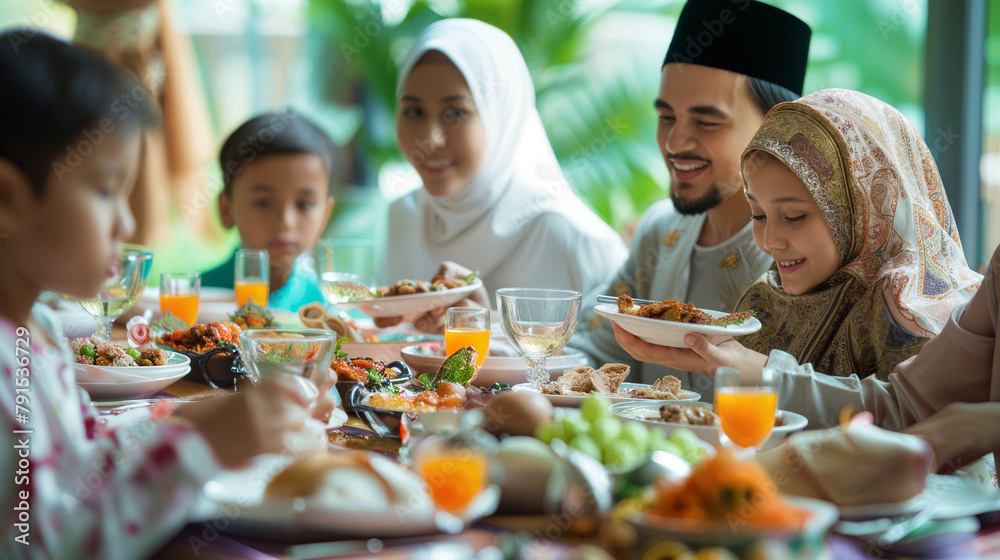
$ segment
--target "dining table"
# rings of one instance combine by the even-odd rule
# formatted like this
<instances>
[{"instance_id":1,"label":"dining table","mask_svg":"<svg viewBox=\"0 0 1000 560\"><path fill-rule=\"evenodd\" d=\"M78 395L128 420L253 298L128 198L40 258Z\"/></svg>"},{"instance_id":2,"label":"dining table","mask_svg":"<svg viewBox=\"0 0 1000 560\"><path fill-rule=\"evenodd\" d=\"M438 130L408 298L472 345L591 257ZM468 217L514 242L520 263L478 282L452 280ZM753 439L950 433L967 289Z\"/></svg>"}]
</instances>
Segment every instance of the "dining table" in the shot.
<instances>
[{"instance_id":1,"label":"dining table","mask_svg":"<svg viewBox=\"0 0 1000 560\"><path fill-rule=\"evenodd\" d=\"M344 558L400 559L404 558L501 560L506 558L547 559L631 558L646 560L642 555L597 554L603 543L596 526L572 527L557 515L502 515L494 514L475 521L457 534L437 534L377 539L359 535L337 540L290 542L258 536L254 538L227 533L225 527L210 519L189 523L150 558L156 559L195 558L211 560L247 560ZM973 516L979 527L970 530L968 524L945 539L929 539L923 548L919 540L899 549L879 547L875 542L843 535L835 530L829 535L825 549L816 557L825 559L908 558L951 559L1000 557L1000 514L995 512ZM393 458L399 455L400 439L380 437L358 416L349 413L343 425L328 430L329 449L362 449ZM224 397L237 389L216 389L188 377L177 381L146 400L194 401ZM148 419L142 404L94 402L102 417L111 426ZM384 360L402 359L400 352L407 342L387 343L354 343L344 346L350 356L362 355ZM119 329L114 332L124 339L124 332Z\"/></svg>"}]
</instances>

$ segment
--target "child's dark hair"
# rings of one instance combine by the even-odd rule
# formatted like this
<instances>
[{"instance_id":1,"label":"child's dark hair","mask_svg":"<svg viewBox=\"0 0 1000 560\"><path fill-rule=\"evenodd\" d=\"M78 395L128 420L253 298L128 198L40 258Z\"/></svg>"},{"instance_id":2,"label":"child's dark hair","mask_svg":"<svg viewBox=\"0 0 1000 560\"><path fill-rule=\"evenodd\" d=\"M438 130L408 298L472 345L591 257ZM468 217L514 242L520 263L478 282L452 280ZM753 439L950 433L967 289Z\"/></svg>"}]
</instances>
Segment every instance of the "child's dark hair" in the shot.
<instances>
[{"instance_id":1,"label":"child's dark hair","mask_svg":"<svg viewBox=\"0 0 1000 560\"><path fill-rule=\"evenodd\" d=\"M9 161L25 175L38 196L43 195L45 182L50 171L58 178L69 172L107 136L121 130L132 131L155 126L159 120L147 89L125 72L101 57L73 46L63 40L29 28L16 28L0 33L0 126L0 157Z\"/></svg>"},{"instance_id":2,"label":"child's dark hair","mask_svg":"<svg viewBox=\"0 0 1000 560\"><path fill-rule=\"evenodd\" d=\"M270 112L253 117L235 130L224 143L220 151L219 161L223 179L223 186L225 194L231 194L233 182L243 170L245 165L259 158L271 155L311 154L320 158L326 167L328 175L332 174L333 160L333 145L327 134L306 118L289 110L280 112ZM333 195L333 183L329 180L329 195Z\"/></svg>"}]
</instances>

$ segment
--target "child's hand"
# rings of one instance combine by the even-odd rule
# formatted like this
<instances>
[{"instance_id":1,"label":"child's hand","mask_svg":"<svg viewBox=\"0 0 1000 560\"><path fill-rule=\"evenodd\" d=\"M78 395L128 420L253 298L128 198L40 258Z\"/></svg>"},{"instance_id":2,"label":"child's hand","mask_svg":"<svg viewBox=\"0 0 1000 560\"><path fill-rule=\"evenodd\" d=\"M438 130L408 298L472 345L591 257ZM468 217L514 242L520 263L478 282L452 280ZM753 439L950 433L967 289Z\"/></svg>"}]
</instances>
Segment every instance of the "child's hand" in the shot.
<instances>
[{"instance_id":1,"label":"child's hand","mask_svg":"<svg viewBox=\"0 0 1000 560\"><path fill-rule=\"evenodd\" d=\"M265 380L237 394L183 405L175 412L175 416L191 421L213 449L221 464L229 468L239 467L255 456L264 453L277 453L284 450L285 434L299 432L309 418L310 408L319 396L316 385L303 377L290 376Z\"/></svg>"}]
</instances>

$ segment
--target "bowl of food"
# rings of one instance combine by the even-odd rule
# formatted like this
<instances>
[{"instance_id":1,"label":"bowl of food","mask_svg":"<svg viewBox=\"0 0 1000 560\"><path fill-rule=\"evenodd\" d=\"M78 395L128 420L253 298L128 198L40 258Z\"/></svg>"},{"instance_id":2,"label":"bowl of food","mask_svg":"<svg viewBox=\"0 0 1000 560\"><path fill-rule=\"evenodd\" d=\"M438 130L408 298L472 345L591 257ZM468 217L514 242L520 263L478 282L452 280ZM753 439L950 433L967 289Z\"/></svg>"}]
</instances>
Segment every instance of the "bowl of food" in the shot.
<instances>
[{"instance_id":1,"label":"bowl of food","mask_svg":"<svg viewBox=\"0 0 1000 560\"><path fill-rule=\"evenodd\" d=\"M712 344L718 344L735 336L750 334L759 331L762 325L759 320L748 312L728 314L718 311L698 309L691 304L670 300L644 305L636 305L629 296L623 295L618 298L617 304L599 304L593 308L596 313L612 321L626 331L651 344L673 347L688 347L683 338L689 333L698 333L707 337Z\"/></svg>"},{"instance_id":2,"label":"bowl of food","mask_svg":"<svg viewBox=\"0 0 1000 560\"><path fill-rule=\"evenodd\" d=\"M356 386L364 386L371 390L377 390L387 385L398 385L406 383L412 379L412 372L407 364L398 360L387 362L367 357L335 357L330 366L337 375L336 387L342 404L347 411L353 410L350 400L350 392Z\"/></svg>"},{"instance_id":3,"label":"bowl of food","mask_svg":"<svg viewBox=\"0 0 1000 560\"><path fill-rule=\"evenodd\" d=\"M95 402L100 400L144 397L160 391L187 374L190 369L190 359L184 355L157 348L148 348L141 351L135 348L126 348L114 343L99 341L89 338L79 338L68 341L75 355L74 371L76 384L87 392Z\"/></svg>"},{"instance_id":4,"label":"bowl of food","mask_svg":"<svg viewBox=\"0 0 1000 560\"><path fill-rule=\"evenodd\" d=\"M233 387L237 380L246 374L246 370L239 356L239 336L241 329L236 323L229 321L204 324L199 323L187 328L182 328L163 333L155 337L155 343L158 347L187 356L192 364L188 379L206 384L216 388Z\"/></svg>"},{"instance_id":5,"label":"bowl of food","mask_svg":"<svg viewBox=\"0 0 1000 560\"><path fill-rule=\"evenodd\" d=\"M611 413L623 419L641 423L661 429L668 434L679 428L689 429L701 439L714 446L720 445L720 421L713 411L712 403L700 402L651 401L649 402L623 402L612 404ZM775 425L770 435L762 447L767 447L777 444L790 434L803 430L808 424L806 417L790 411L778 410L775 416Z\"/></svg>"}]
</instances>

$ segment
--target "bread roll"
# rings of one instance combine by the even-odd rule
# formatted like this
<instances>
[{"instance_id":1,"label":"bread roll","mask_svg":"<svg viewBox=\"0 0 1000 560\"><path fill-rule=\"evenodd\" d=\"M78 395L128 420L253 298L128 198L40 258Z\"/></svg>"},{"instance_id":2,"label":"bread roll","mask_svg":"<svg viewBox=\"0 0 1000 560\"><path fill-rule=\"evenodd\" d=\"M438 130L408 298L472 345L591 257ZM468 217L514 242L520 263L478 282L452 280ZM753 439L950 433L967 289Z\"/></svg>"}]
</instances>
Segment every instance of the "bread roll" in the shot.
<instances>
[{"instance_id":1,"label":"bread roll","mask_svg":"<svg viewBox=\"0 0 1000 560\"><path fill-rule=\"evenodd\" d=\"M300 320L305 327L312 328L326 328L324 321L325 313L325 309L321 303L313 302L299 308L298 315Z\"/></svg>"},{"instance_id":2,"label":"bread roll","mask_svg":"<svg viewBox=\"0 0 1000 560\"><path fill-rule=\"evenodd\" d=\"M331 453L324 451L304 458L289 466L274 477L264 490L266 495L275 498L303 498L313 501L331 509L345 509L361 513L384 512L395 506L411 507L423 514L431 513L433 506L427 498L423 480L413 473L386 458L363 451L355 451Z\"/></svg>"}]
</instances>

